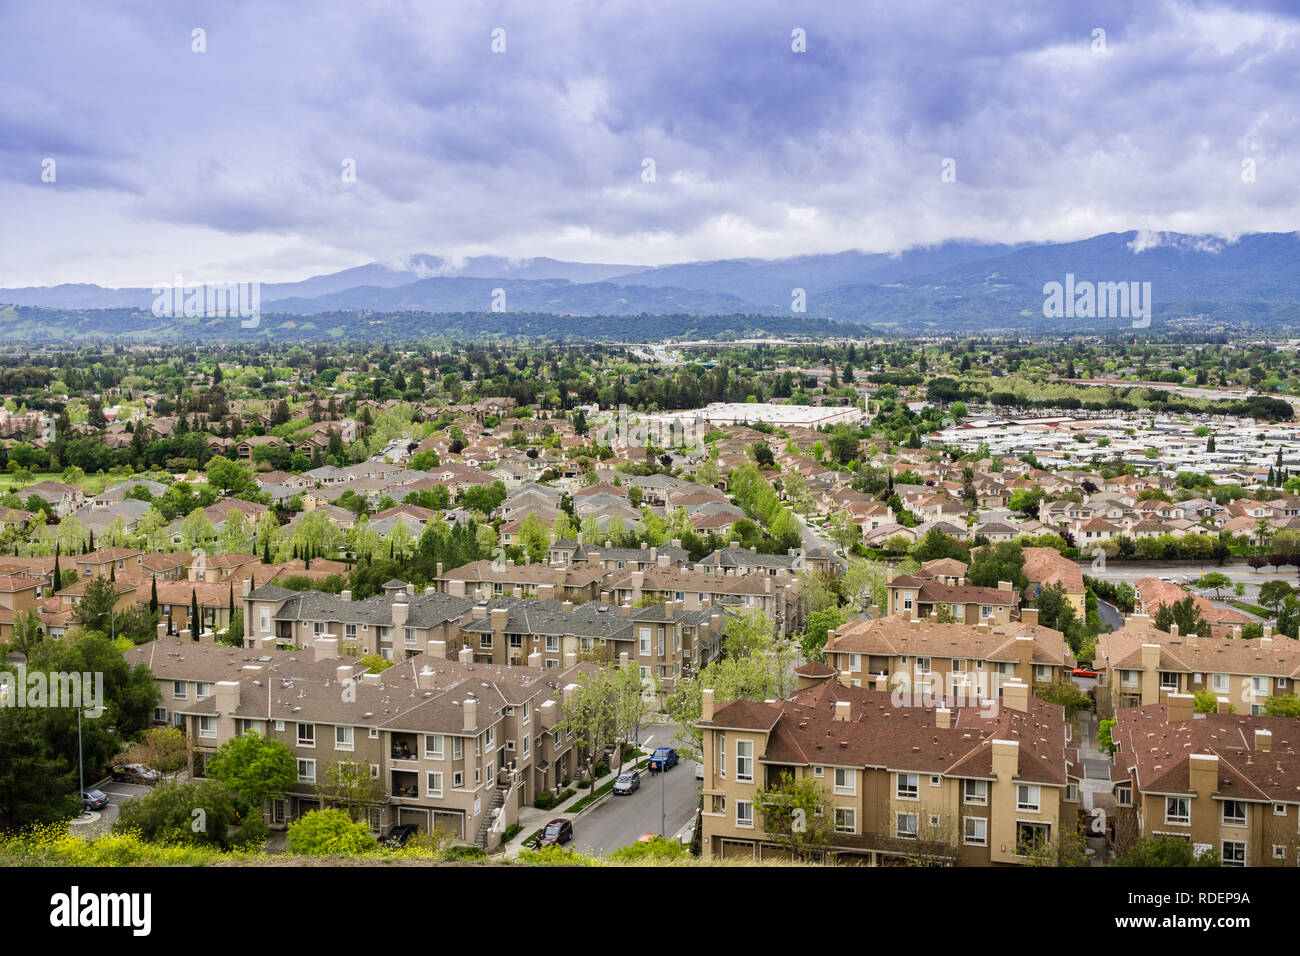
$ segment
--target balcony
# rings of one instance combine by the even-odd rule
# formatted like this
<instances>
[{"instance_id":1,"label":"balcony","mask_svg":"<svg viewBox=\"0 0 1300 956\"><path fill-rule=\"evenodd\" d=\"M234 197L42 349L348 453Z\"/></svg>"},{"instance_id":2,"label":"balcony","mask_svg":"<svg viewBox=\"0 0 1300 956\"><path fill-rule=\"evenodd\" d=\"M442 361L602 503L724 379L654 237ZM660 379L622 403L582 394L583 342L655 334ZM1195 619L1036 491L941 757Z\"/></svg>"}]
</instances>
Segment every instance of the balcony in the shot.
<instances>
[{"instance_id":1,"label":"balcony","mask_svg":"<svg viewBox=\"0 0 1300 956\"><path fill-rule=\"evenodd\" d=\"M391 759L395 761L417 761L420 756L418 748L419 742L415 734L394 734L391 739Z\"/></svg>"},{"instance_id":2,"label":"balcony","mask_svg":"<svg viewBox=\"0 0 1300 956\"><path fill-rule=\"evenodd\" d=\"M394 800L416 801L420 797L419 784L419 774L414 771L394 770L391 773L391 790Z\"/></svg>"}]
</instances>

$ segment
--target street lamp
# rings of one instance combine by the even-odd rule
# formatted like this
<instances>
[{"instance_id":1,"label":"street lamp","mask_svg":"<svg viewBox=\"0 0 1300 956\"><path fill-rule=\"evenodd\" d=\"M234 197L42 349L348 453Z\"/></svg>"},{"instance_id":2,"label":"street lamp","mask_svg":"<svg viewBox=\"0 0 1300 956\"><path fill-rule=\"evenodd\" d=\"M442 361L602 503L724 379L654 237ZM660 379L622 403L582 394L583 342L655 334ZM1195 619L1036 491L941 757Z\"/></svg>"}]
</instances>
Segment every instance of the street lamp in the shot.
<instances>
[{"instance_id":1,"label":"street lamp","mask_svg":"<svg viewBox=\"0 0 1300 956\"><path fill-rule=\"evenodd\" d=\"M661 783L661 838L666 839L666 782L667 762L666 757L660 769Z\"/></svg>"}]
</instances>

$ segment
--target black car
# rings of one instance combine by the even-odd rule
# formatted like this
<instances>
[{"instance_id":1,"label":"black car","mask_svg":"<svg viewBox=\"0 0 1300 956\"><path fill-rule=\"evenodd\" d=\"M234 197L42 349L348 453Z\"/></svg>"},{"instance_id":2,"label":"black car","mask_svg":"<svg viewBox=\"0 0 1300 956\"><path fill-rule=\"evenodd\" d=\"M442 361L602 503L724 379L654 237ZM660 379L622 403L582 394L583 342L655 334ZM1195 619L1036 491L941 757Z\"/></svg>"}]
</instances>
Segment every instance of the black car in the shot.
<instances>
[{"instance_id":1,"label":"black car","mask_svg":"<svg viewBox=\"0 0 1300 956\"><path fill-rule=\"evenodd\" d=\"M91 811L100 810L109 805L109 799L107 795L98 789L88 788L80 791L84 809Z\"/></svg>"},{"instance_id":2,"label":"black car","mask_svg":"<svg viewBox=\"0 0 1300 956\"><path fill-rule=\"evenodd\" d=\"M381 842L383 846L395 849L402 847L418 832L418 826L406 824L406 825L393 825L386 834L382 837Z\"/></svg>"}]
</instances>

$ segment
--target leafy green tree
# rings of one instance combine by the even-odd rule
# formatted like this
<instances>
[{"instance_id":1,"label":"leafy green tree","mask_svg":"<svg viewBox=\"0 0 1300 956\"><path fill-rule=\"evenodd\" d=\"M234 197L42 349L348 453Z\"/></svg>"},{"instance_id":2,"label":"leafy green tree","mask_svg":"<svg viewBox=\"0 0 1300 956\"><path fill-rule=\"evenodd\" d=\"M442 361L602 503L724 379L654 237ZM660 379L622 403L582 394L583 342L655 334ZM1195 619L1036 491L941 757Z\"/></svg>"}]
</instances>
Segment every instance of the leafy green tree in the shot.
<instances>
[{"instance_id":1,"label":"leafy green tree","mask_svg":"<svg viewBox=\"0 0 1300 956\"><path fill-rule=\"evenodd\" d=\"M1300 717L1300 699L1294 694L1289 694L1269 697L1263 703L1264 713L1269 716L1288 717Z\"/></svg>"},{"instance_id":2,"label":"leafy green tree","mask_svg":"<svg viewBox=\"0 0 1300 956\"><path fill-rule=\"evenodd\" d=\"M1023 592L1028 582L1023 570L1024 556L1022 547L1016 542L1001 542L972 552L972 560L967 577L972 585L982 587L997 587L1000 581L1011 581L1019 593Z\"/></svg>"},{"instance_id":3,"label":"leafy green tree","mask_svg":"<svg viewBox=\"0 0 1300 956\"><path fill-rule=\"evenodd\" d=\"M1289 583L1283 580L1271 580L1260 585L1258 598L1259 604L1271 610L1276 614L1285 598L1293 593L1293 588Z\"/></svg>"},{"instance_id":4,"label":"leafy green tree","mask_svg":"<svg viewBox=\"0 0 1300 956\"><path fill-rule=\"evenodd\" d=\"M1211 589L1215 591L1215 596L1216 600L1222 600L1222 590L1230 586L1232 582L1227 575L1220 572L1209 572L1200 579L1197 586L1203 589Z\"/></svg>"},{"instance_id":5,"label":"leafy green tree","mask_svg":"<svg viewBox=\"0 0 1300 956\"><path fill-rule=\"evenodd\" d=\"M1113 739L1113 731L1117 723L1116 719L1111 718L1100 720L1099 727L1096 737L1098 745L1106 750L1109 755L1113 756L1117 749L1117 746Z\"/></svg>"},{"instance_id":6,"label":"leafy green tree","mask_svg":"<svg viewBox=\"0 0 1300 956\"><path fill-rule=\"evenodd\" d=\"M239 817L228 789L220 782L208 780L183 782L164 781L145 794L127 801L120 808L112 831L116 833L137 832L146 842L205 845L228 851L239 844L260 842L264 837L266 828L254 825L242 832L231 833Z\"/></svg>"},{"instance_id":7,"label":"leafy green tree","mask_svg":"<svg viewBox=\"0 0 1300 956\"><path fill-rule=\"evenodd\" d=\"M656 835L653 839L643 842L638 842L616 849L610 853L609 858L612 862L625 864L640 862L663 863L683 858L690 852L681 842Z\"/></svg>"},{"instance_id":8,"label":"leafy green tree","mask_svg":"<svg viewBox=\"0 0 1300 956\"><path fill-rule=\"evenodd\" d=\"M98 576L91 579L87 584L81 600L73 609L73 619L81 628L109 631L118 597L114 582L104 576Z\"/></svg>"},{"instance_id":9,"label":"leafy green tree","mask_svg":"<svg viewBox=\"0 0 1300 956\"><path fill-rule=\"evenodd\" d=\"M367 824L353 822L345 810L334 808L311 811L289 825L287 834L289 853L302 856L346 857L379 853L379 844L371 834Z\"/></svg>"},{"instance_id":10,"label":"leafy green tree","mask_svg":"<svg viewBox=\"0 0 1300 956\"><path fill-rule=\"evenodd\" d=\"M11 831L42 823L49 823L74 817L81 810L81 802L77 794L78 778L75 761L70 762L49 746L44 735L45 725L40 712L28 708L2 707L0 711L0 829Z\"/></svg>"},{"instance_id":11,"label":"leafy green tree","mask_svg":"<svg viewBox=\"0 0 1300 956\"><path fill-rule=\"evenodd\" d=\"M805 658L812 660L824 660L824 649L830 632L844 623L844 614L840 608L831 606L815 613L808 618L800 643Z\"/></svg>"},{"instance_id":12,"label":"leafy green tree","mask_svg":"<svg viewBox=\"0 0 1300 956\"><path fill-rule=\"evenodd\" d=\"M1121 867L1217 867L1223 865L1218 852L1212 849L1197 855L1191 841L1180 837L1159 835L1154 837L1138 839L1125 854L1116 860L1114 865Z\"/></svg>"},{"instance_id":13,"label":"leafy green tree","mask_svg":"<svg viewBox=\"0 0 1300 956\"><path fill-rule=\"evenodd\" d=\"M1036 695L1046 701L1060 705L1064 708L1066 718L1071 721L1077 714L1092 707L1092 699L1067 677L1061 676L1050 684L1035 689Z\"/></svg>"},{"instance_id":14,"label":"leafy green tree","mask_svg":"<svg viewBox=\"0 0 1300 956\"><path fill-rule=\"evenodd\" d=\"M917 562L924 563L935 559L948 558L958 560L967 563L970 554L960 541L937 528L930 528L911 549L910 554Z\"/></svg>"},{"instance_id":15,"label":"leafy green tree","mask_svg":"<svg viewBox=\"0 0 1300 956\"><path fill-rule=\"evenodd\" d=\"M796 779L788 773L782 773L776 785L765 787L755 792L754 803L762 818L762 827L764 834L790 852L797 858L804 854L820 851L829 845L834 831L833 810L824 788L811 777Z\"/></svg>"},{"instance_id":16,"label":"leafy green tree","mask_svg":"<svg viewBox=\"0 0 1300 956\"><path fill-rule=\"evenodd\" d=\"M364 762L353 760L341 760L328 763L318 773L314 789L325 807L333 806L345 810L353 822L361 820L369 807L384 805L387 801L384 783L379 779L371 777L369 766Z\"/></svg>"},{"instance_id":17,"label":"leafy green tree","mask_svg":"<svg viewBox=\"0 0 1300 956\"><path fill-rule=\"evenodd\" d=\"M285 793L297 780L297 764L293 751L280 741L265 737L255 731L248 731L227 741L207 760L205 772L208 777L220 781L236 792L247 805L260 811L267 801Z\"/></svg>"}]
</instances>

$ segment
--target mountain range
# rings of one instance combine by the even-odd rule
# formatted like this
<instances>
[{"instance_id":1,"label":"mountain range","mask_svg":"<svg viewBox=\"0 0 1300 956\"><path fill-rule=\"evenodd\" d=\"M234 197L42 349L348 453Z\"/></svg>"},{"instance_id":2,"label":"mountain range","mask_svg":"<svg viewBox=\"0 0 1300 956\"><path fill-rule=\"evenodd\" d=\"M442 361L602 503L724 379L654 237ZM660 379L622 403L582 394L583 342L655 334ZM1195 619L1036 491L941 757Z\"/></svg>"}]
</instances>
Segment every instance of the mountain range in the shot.
<instances>
[{"instance_id":1,"label":"mountain range","mask_svg":"<svg viewBox=\"0 0 1300 956\"><path fill-rule=\"evenodd\" d=\"M765 316L790 329L803 320L830 319L892 333L1080 330L1128 327L1126 315L1062 319L1044 316L1044 285L1051 282L1150 282L1153 328L1247 324L1268 329L1300 324L1300 233L1254 233L1231 240L1207 236L1132 232L1104 234L1076 242L1005 245L952 241L890 255L847 252L773 260L739 259L681 263L656 267L491 257L455 260L419 254L398 265L373 263L296 282L265 284L261 286L262 336L292 317L318 316L497 313L495 324L509 330L511 315L598 316L755 317L749 326L762 330ZM44 312L34 324L54 336L73 319L83 335L99 310L148 312L155 298L150 288L109 289L87 283L0 290L0 303ZM289 328L320 327L321 322L289 319ZM792 310L801 289L806 311ZM6 320L8 336L26 334ZM232 339L260 334L233 329ZM646 323L647 336L654 338L659 325Z\"/></svg>"}]
</instances>

